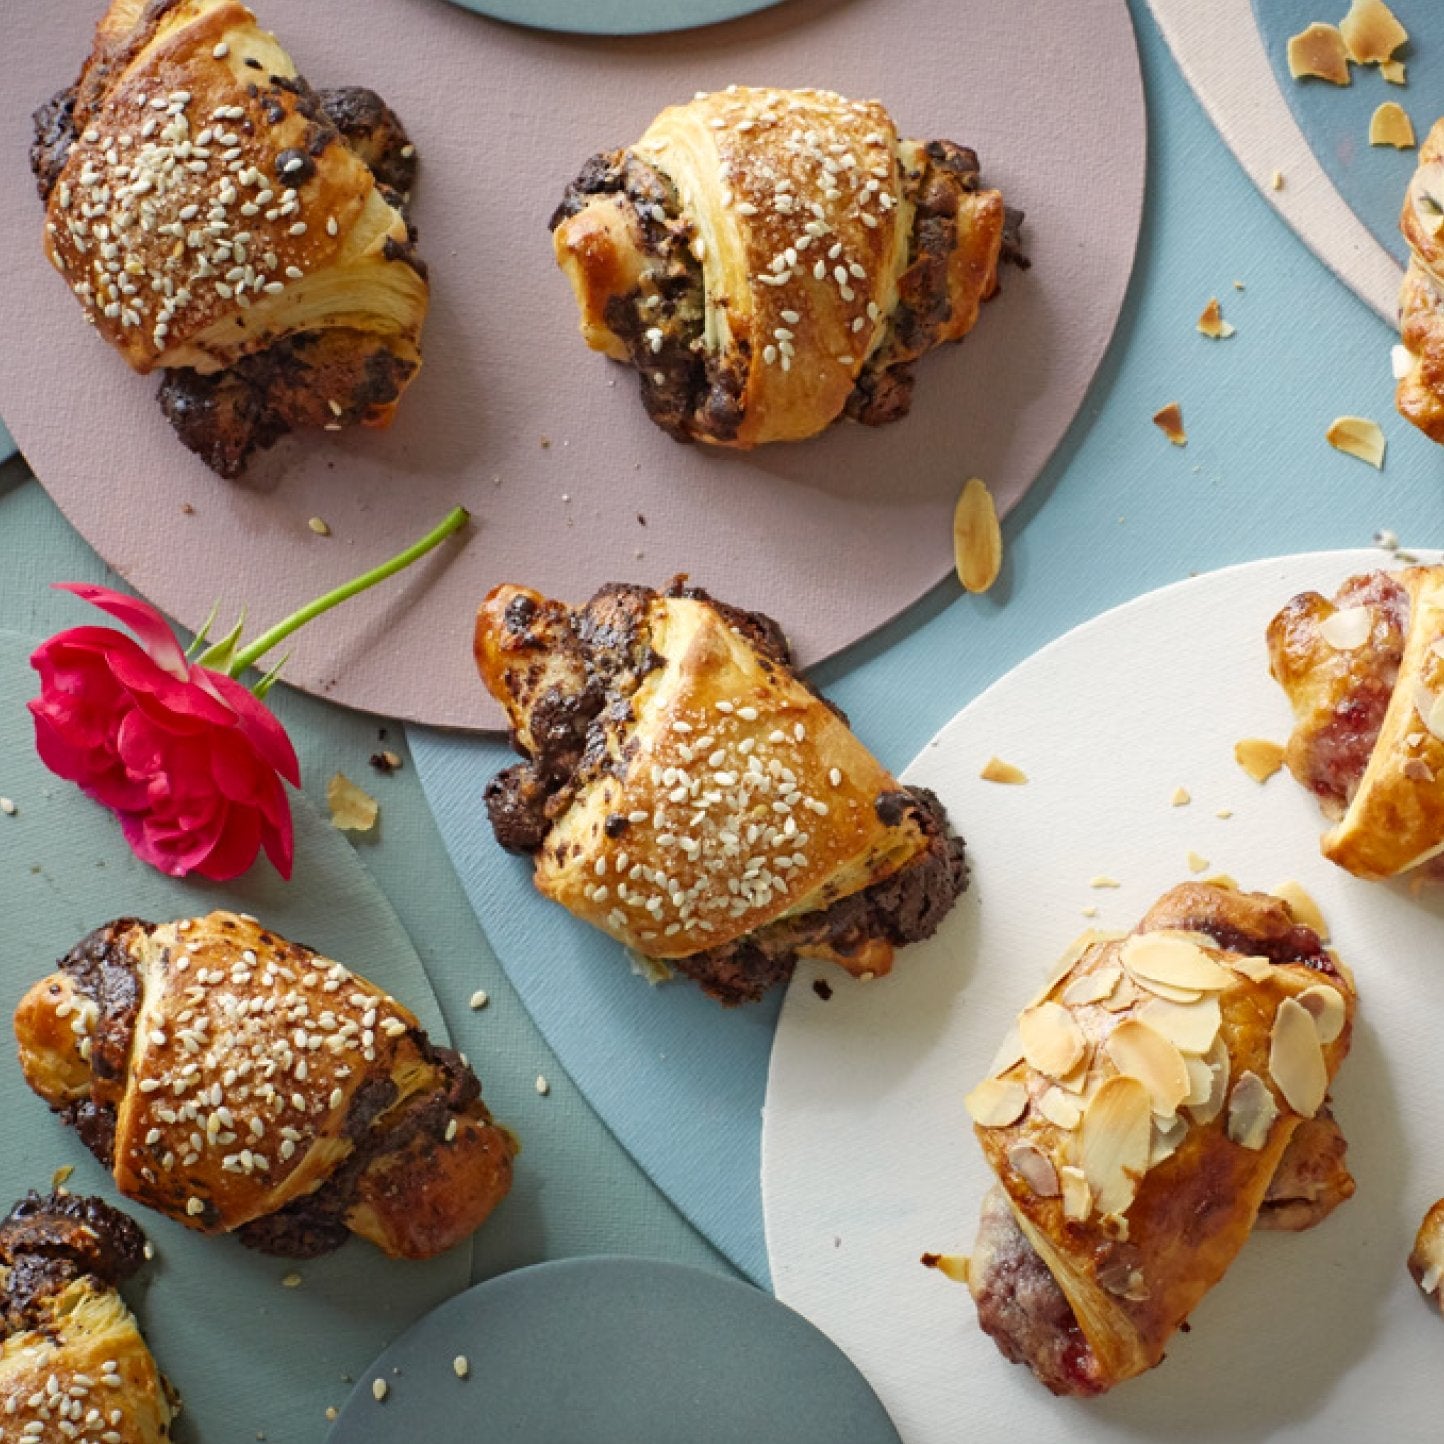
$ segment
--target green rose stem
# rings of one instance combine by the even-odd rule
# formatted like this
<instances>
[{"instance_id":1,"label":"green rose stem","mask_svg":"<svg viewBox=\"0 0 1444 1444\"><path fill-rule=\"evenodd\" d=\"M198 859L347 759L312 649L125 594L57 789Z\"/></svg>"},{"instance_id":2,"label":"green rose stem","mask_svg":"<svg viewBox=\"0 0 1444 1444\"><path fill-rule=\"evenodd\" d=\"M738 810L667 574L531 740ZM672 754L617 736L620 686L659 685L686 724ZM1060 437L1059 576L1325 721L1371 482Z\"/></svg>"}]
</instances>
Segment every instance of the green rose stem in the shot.
<instances>
[{"instance_id":1,"label":"green rose stem","mask_svg":"<svg viewBox=\"0 0 1444 1444\"><path fill-rule=\"evenodd\" d=\"M244 648L236 650L242 620L229 636L216 643L198 659L200 665L222 669L236 679L288 636L318 616L405 569L465 526L470 519L469 511L458 505L430 532L394 557L309 603L267 630ZM279 671L279 663L252 690L263 697Z\"/></svg>"}]
</instances>

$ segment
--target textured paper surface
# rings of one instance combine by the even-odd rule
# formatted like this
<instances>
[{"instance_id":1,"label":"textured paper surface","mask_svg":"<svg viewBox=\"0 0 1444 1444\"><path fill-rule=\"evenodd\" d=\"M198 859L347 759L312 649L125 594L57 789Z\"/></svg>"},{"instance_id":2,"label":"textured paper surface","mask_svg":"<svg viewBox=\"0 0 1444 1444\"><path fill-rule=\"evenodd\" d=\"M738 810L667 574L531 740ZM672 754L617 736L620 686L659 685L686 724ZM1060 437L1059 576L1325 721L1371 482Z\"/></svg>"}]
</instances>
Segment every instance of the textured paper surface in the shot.
<instances>
[{"instance_id":1,"label":"textured paper surface","mask_svg":"<svg viewBox=\"0 0 1444 1444\"><path fill-rule=\"evenodd\" d=\"M494 18L541 29L604 35L627 35L684 30L711 25L769 8L780 0L585 0L585 4L576 0L452 0L464 8Z\"/></svg>"},{"instance_id":2,"label":"textured paper surface","mask_svg":"<svg viewBox=\"0 0 1444 1444\"><path fill-rule=\"evenodd\" d=\"M133 1214L155 1246L158 1258L127 1291L160 1364L184 1395L186 1440L193 1444L228 1444L262 1435L275 1441L319 1439L326 1407L340 1404L349 1390L342 1375L356 1375L388 1341L470 1281L471 1243L424 1264L391 1261L357 1239L326 1259L302 1263L265 1257L228 1238L206 1238L120 1197L105 1169L27 1087L9 1044L0 1051L0 1214L29 1188L46 1190L57 1167L73 1164L72 1191L99 1194ZM38 689L26 659L35 642L0 631L0 791L18 805L15 816L0 814L0 911L7 935L0 956L0 1019L8 1039L10 1013L23 992L92 928L127 914L157 921L227 907L251 913L290 938L340 959L405 1001L435 1038L445 1039L445 1025L419 960L392 911L345 840L293 792L297 847L294 879L288 886L264 863L229 885L173 881L132 858L111 815L44 770L35 755L25 700ZM294 1271L303 1277L298 1288L282 1288L281 1279Z\"/></svg>"},{"instance_id":3,"label":"textured paper surface","mask_svg":"<svg viewBox=\"0 0 1444 1444\"><path fill-rule=\"evenodd\" d=\"M808 661L835 652L901 611L951 570L951 506L968 474L985 476L1005 509L1017 501L1069 427L1114 327L1132 262L1142 199L1145 128L1136 46L1122 0L1092 0L1054 11L1046 28L1013 0L974 0L963 23L952 0L800 0L704 34L608 41L565 38L491 23L437 0L389 0L368 8L365 25L335 0L270 0L259 7L313 85L371 84L399 109L422 156L414 213L434 281L424 369L387 434L290 437L256 464L245 486L220 482L180 445L153 403L154 380L137 377L93 335L40 253L41 217L26 159L30 108L76 74L99 5L17 13L0 54L0 181L12 203L0 214L0 295L12 334L28 340L0 354L0 409L49 492L113 568L171 614L195 628L219 596L266 624L420 534L458 500L477 515L471 535L313 625L286 668L291 683L349 705L448 726L497 726L500 716L473 677L468 640L476 602L496 582L516 581L579 600L605 580L663 582L676 571L780 618ZM584 348L569 288L555 268L545 222L567 184L591 153L635 140L662 105L732 82L822 85L886 100L905 135L952 137L979 150L986 176L1026 213L1031 272L1011 272L966 343L922 362L913 416L881 431L845 426L807 443L734 457L676 445L644 417L632 374ZM308 517L324 517L333 535L313 535Z\"/></svg>"},{"instance_id":4,"label":"textured paper surface","mask_svg":"<svg viewBox=\"0 0 1444 1444\"><path fill-rule=\"evenodd\" d=\"M1439 1322L1421 1303L1403 1265L1424 1208L1444 1191L1436 1138L1444 1065L1433 1032L1444 998L1438 951L1444 898L1358 882L1318 855L1320 820L1311 798L1282 773L1261 789L1233 763L1232 746L1242 736L1286 737L1289 707L1268 673L1263 631L1289 597L1380 565L1379 552L1312 554L1229 569L1155 593L1087 624L1025 662L957 716L905 775L937 790L970 839L974 887L944 928L879 990L845 986L823 1007L801 971L786 998L772 1061L764 1135L763 1187L768 1243L777 1293L839 1341L878 1390L908 1444L952 1444L962 1418L979 1439L1067 1440L1418 1439L1430 1437ZM1009 1365L979 1328L967 1290L917 1263L923 1250L969 1253L982 1196L992 1182L962 1104L1018 1013L1071 939L1088 926L1129 929L1166 888L1189 877L1189 850L1256 889L1297 878L1318 901L1359 984L1361 1022L1332 1093L1359 1193L1313 1232L1252 1239L1153 1372L1086 1406L1055 1400L1022 1368ZM995 752L1029 772L1025 788L980 782L977 770ZM1116 891L1088 887L1099 873L1119 880ZM1170 806L1177 786L1191 791L1190 806Z\"/></svg>"}]
</instances>

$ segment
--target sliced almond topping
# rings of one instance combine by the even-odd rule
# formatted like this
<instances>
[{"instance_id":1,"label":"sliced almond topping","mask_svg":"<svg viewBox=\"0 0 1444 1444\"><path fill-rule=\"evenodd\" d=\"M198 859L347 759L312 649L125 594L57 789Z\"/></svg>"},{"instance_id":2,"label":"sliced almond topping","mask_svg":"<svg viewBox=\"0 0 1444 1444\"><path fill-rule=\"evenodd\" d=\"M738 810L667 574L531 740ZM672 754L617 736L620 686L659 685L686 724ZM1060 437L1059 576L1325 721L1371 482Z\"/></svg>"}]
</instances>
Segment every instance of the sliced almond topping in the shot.
<instances>
[{"instance_id":1,"label":"sliced almond topping","mask_svg":"<svg viewBox=\"0 0 1444 1444\"><path fill-rule=\"evenodd\" d=\"M1403 776L1408 780L1422 783L1426 785L1431 784L1437 779L1434 771L1422 758L1410 757L1405 762L1402 769Z\"/></svg>"},{"instance_id":2,"label":"sliced almond topping","mask_svg":"<svg viewBox=\"0 0 1444 1444\"><path fill-rule=\"evenodd\" d=\"M1071 1013L1058 1003L1044 1002L1025 1011L1017 1020L1026 1060L1035 1070L1054 1078L1062 1078L1072 1070L1083 1055L1086 1041Z\"/></svg>"},{"instance_id":3,"label":"sliced almond topping","mask_svg":"<svg viewBox=\"0 0 1444 1444\"><path fill-rule=\"evenodd\" d=\"M1178 787L1173 794L1171 800L1171 805L1175 807L1187 806L1191 801L1191 795L1184 787Z\"/></svg>"},{"instance_id":4,"label":"sliced almond topping","mask_svg":"<svg viewBox=\"0 0 1444 1444\"><path fill-rule=\"evenodd\" d=\"M1148 1164L1150 1170L1174 1154L1187 1136L1188 1128L1186 1121L1180 1117L1175 1116L1163 1121L1154 1117Z\"/></svg>"},{"instance_id":5,"label":"sliced almond topping","mask_svg":"<svg viewBox=\"0 0 1444 1444\"><path fill-rule=\"evenodd\" d=\"M1190 1088L1188 1073L1181 1053L1173 1043L1146 1023L1135 1017L1121 1021L1106 1040L1104 1048L1121 1074L1136 1078L1148 1089L1151 1112L1164 1116L1172 1114L1188 1095Z\"/></svg>"},{"instance_id":6,"label":"sliced almond topping","mask_svg":"<svg viewBox=\"0 0 1444 1444\"><path fill-rule=\"evenodd\" d=\"M973 477L965 484L955 508L953 530L956 572L962 585L971 593L985 593L996 580L1002 565L1002 538L994 500L986 484L979 478Z\"/></svg>"},{"instance_id":7,"label":"sliced almond topping","mask_svg":"<svg viewBox=\"0 0 1444 1444\"><path fill-rule=\"evenodd\" d=\"M1213 1092L1215 1075L1209 1064L1204 1058L1190 1055L1185 1057L1185 1065L1189 1074L1190 1086L1189 1093L1184 1102L1184 1107L1195 1108L1203 1105L1208 1102Z\"/></svg>"},{"instance_id":8,"label":"sliced almond topping","mask_svg":"<svg viewBox=\"0 0 1444 1444\"><path fill-rule=\"evenodd\" d=\"M1398 48L1408 41L1408 32L1382 0L1353 0L1348 13L1339 24L1339 33L1349 58L1360 64L1388 62Z\"/></svg>"},{"instance_id":9,"label":"sliced almond topping","mask_svg":"<svg viewBox=\"0 0 1444 1444\"><path fill-rule=\"evenodd\" d=\"M1278 1008L1271 1032L1269 1067L1270 1076L1292 1109L1305 1117L1313 1117L1324 1100L1328 1085L1328 1075L1318 1032L1311 1012L1295 999L1286 997Z\"/></svg>"},{"instance_id":10,"label":"sliced almond topping","mask_svg":"<svg viewBox=\"0 0 1444 1444\"><path fill-rule=\"evenodd\" d=\"M1123 975L1122 967L1117 964L1110 964L1075 978L1066 986L1061 995L1062 1002L1073 1007L1103 1002L1113 993Z\"/></svg>"},{"instance_id":11,"label":"sliced almond topping","mask_svg":"<svg viewBox=\"0 0 1444 1444\"><path fill-rule=\"evenodd\" d=\"M935 1269L949 1279L957 1283L968 1284L970 1259L964 1255L926 1253L922 1255L921 1261L925 1267Z\"/></svg>"},{"instance_id":12,"label":"sliced almond topping","mask_svg":"<svg viewBox=\"0 0 1444 1444\"><path fill-rule=\"evenodd\" d=\"M1301 1006L1307 1010L1313 1019L1320 1043L1326 1046L1334 1042L1343 1030L1346 1018L1346 1005L1342 995L1335 987L1325 984L1312 986L1300 993L1297 1000Z\"/></svg>"},{"instance_id":13,"label":"sliced almond topping","mask_svg":"<svg viewBox=\"0 0 1444 1444\"><path fill-rule=\"evenodd\" d=\"M1236 743L1234 753L1236 762L1252 779L1261 784L1265 782L1281 769L1284 761L1284 748L1276 742L1259 738L1245 738Z\"/></svg>"},{"instance_id":14,"label":"sliced almond topping","mask_svg":"<svg viewBox=\"0 0 1444 1444\"><path fill-rule=\"evenodd\" d=\"M989 1069L989 1077L996 1077L1008 1071L1023 1060L1023 1048L1017 1028L1014 1024L995 1055Z\"/></svg>"},{"instance_id":15,"label":"sliced almond topping","mask_svg":"<svg viewBox=\"0 0 1444 1444\"><path fill-rule=\"evenodd\" d=\"M1372 633L1374 619L1371 609L1366 606L1356 606L1335 611L1329 615L1319 627L1320 636L1330 647L1340 651L1353 651L1363 646L1369 639Z\"/></svg>"},{"instance_id":16,"label":"sliced almond topping","mask_svg":"<svg viewBox=\"0 0 1444 1444\"><path fill-rule=\"evenodd\" d=\"M1203 1060L1210 1076L1206 1098L1198 1102L1193 1101L1194 1084L1202 1086L1202 1077L1195 1077L1192 1058L1184 1060L1190 1067L1190 1098L1187 1106L1191 1116L1198 1125L1205 1126L1213 1121L1223 1108L1231 1073L1231 1061L1225 1041L1220 1036Z\"/></svg>"},{"instance_id":17,"label":"sliced almond topping","mask_svg":"<svg viewBox=\"0 0 1444 1444\"><path fill-rule=\"evenodd\" d=\"M1105 1214L1123 1214L1133 1202L1138 1180L1146 1170L1151 1141L1152 1121L1148 1090L1139 1080L1119 1073L1104 1080L1088 1104L1079 1133L1079 1160L1099 1209Z\"/></svg>"},{"instance_id":18,"label":"sliced almond topping","mask_svg":"<svg viewBox=\"0 0 1444 1444\"><path fill-rule=\"evenodd\" d=\"M1151 419L1174 445L1181 447L1187 445L1187 436L1184 426L1180 402L1170 402L1158 410Z\"/></svg>"},{"instance_id":19,"label":"sliced almond topping","mask_svg":"<svg viewBox=\"0 0 1444 1444\"><path fill-rule=\"evenodd\" d=\"M1156 997L1148 999L1138 1010L1137 1017L1170 1041L1181 1053L1200 1056L1208 1053L1221 1027L1221 1009L1217 994L1210 994L1193 1003L1179 1004Z\"/></svg>"},{"instance_id":20,"label":"sliced almond topping","mask_svg":"<svg viewBox=\"0 0 1444 1444\"><path fill-rule=\"evenodd\" d=\"M1214 339L1225 339L1235 334L1235 328L1223 319L1220 302L1217 297L1211 297L1196 324L1197 330L1205 336Z\"/></svg>"},{"instance_id":21,"label":"sliced almond topping","mask_svg":"<svg viewBox=\"0 0 1444 1444\"><path fill-rule=\"evenodd\" d=\"M1444 741L1444 694L1434 698L1428 713L1424 718L1427 730L1437 740Z\"/></svg>"},{"instance_id":22,"label":"sliced almond topping","mask_svg":"<svg viewBox=\"0 0 1444 1444\"><path fill-rule=\"evenodd\" d=\"M1009 1164L1029 1185L1033 1192L1040 1197L1056 1197L1060 1191L1059 1179L1053 1163L1041 1150L1031 1143L1024 1142L1013 1145L1008 1154Z\"/></svg>"},{"instance_id":23,"label":"sliced almond topping","mask_svg":"<svg viewBox=\"0 0 1444 1444\"><path fill-rule=\"evenodd\" d=\"M1018 785L1027 783L1028 777L1021 769L994 756L982 768L979 775L982 780L1003 784Z\"/></svg>"},{"instance_id":24,"label":"sliced almond topping","mask_svg":"<svg viewBox=\"0 0 1444 1444\"><path fill-rule=\"evenodd\" d=\"M1088 929L1075 938L1059 959L1038 992L1028 1004L1030 1008L1049 996L1055 987L1094 949L1121 938L1123 934L1094 929Z\"/></svg>"},{"instance_id":25,"label":"sliced almond topping","mask_svg":"<svg viewBox=\"0 0 1444 1444\"><path fill-rule=\"evenodd\" d=\"M1186 862L1191 872L1198 874L1207 870L1210 865L1209 860L1191 849L1186 856Z\"/></svg>"},{"instance_id":26,"label":"sliced almond topping","mask_svg":"<svg viewBox=\"0 0 1444 1444\"><path fill-rule=\"evenodd\" d=\"M1239 892L1239 885L1236 878L1226 873L1218 873L1202 880L1208 885L1227 891Z\"/></svg>"},{"instance_id":27,"label":"sliced almond topping","mask_svg":"<svg viewBox=\"0 0 1444 1444\"><path fill-rule=\"evenodd\" d=\"M1377 423L1366 418L1342 415L1332 422L1326 432L1326 439L1333 447L1373 466L1377 469L1382 469L1386 446L1382 430Z\"/></svg>"},{"instance_id":28,"label":"sliced almond topping","mask_svg":"<svg viewBox=\"0 0 1444 1444\"><path fill-rule=\"evenodd\" d=\"M1271 974L1274 965L1268 957L1250 956L1240 956L1230 959L1230 966L1237 972L1255 982L1262 982Z\"/></svg>"},{"instance_id":29,"label":"sliced almond topping","mask_svg":"<svg viewBox=\"0 0 1444 1444\"><path fill-rule=\"evenodd\" d=\"M1077 1101L1055 1085L1047 1089L1038 1099L1036 1105L1040 1113L1053 1125L1065 1131L1071 1131L1077 1127L1082 1117L1082 1111Z\"/></svg>"},{"instance_id":30,"label":"sliced almond topping","mask_svg":"<svg viewBox=\"0 0 1444 1444\"><path fill-rule=\"evenodd\" d=\"M1115 1013L1127 1011L1135 1005L1139 997L1139 990L1133 979L1125 974L1109 997L1102 1001L1101 1005L1105 1010Z\"/></svg>"},{"instance_id":31,"label":"sliced almond topping","mask_svg":"<svg viewBox=\"0 0 1444 1444\"><path fill-rule=\"evenodd\" d=\"M1402 86L1406 84L1406 69L1405 62L1398 60L1389 60L1380 63L1380 72L1384 79L1390 83Z\"/></svg>"},{"instance_id":32,"label":"sliced almond topping","mask_svg":"<svg viewBox=\"0 0 1444 1444\"><path fill-rule=\"evenodd\" d=\"M1063 1210L1065 1217L1077 1221L1086 1221L1092 1210L1092 1191L1085 1175L1079 1167L1065 1164L1059 1171Z\"/></svg>"},{"instance_id":33,"label":"sliced almond topping","mask_svg":"<svg viewBox=\"0 0 1444 1444\"><path fill-rule=\"evenodd\" d=\"M1288 40L1287 56L1290 74L1295 79L1311 77L1325 80L1337 85L1346 86L1351 83L1347 50L1340 28L1324 23L1316 22Z\"/></svg>"},{"instance_id":34,"label":"sliced almond topping","mask_svg":"<svg viewBox=\"0 0 1444 1444\"><path fill-rule=\"evenodd\" d=\"M1329 939L1329 929L1320 909L1310 894L1296 881L1287 879L1270 890L1273 896L1285 902L1297 921L1315 932L1321 941L1327 943Z\"/></svg>"},{"instance_id":35,"label":"sliced almond topping","mask_svg":"<svg viewBox=\"0 0 1444 1444\"><path fill-rule=\"evenodd\" d=\"M1245 1148L1256 1151L1262 1148L1279 1111L1268 1086L1254 1073L1248 1070L1241 1075L1229 1094L1227 1132L1231 1141Z\"/></svg>"},{"instance_id":36,"label":"sliced almond topping","mask_svg":"<svg viewBox=\"0 0 1444 1444\"><path fill-rule=\"evenodd\" d=\"M1377 107L1371 118L1369 132L1369 143L1374 146L1390 146L1400 149L1414 148L1416 144L1414 129L1408 115L1400 105L1394 102L1384 102Z\"/></svg>"},{"instance_id":37,"label":"sliced almond topping","mask_svg":"<svg viewBox=\"0 0 1444 1444\"><path fill-rule=\"evenodd\" d=\"M1007 1127L1019 1119L1028 1105L1027 1091L1022 1084L989 1077L982 1082L965 1097L964 1104L975 1123L985 1127Z\"/></svg>"},{"instance_id":38,"label":"sliced almond topping","mask_svg":"<svg viewBox=\"0 0 1444 1444\"><path fill-rule=\"evenodd\" d=\"M1145 986L1155 982L1176 989L1207 991L1218 991L1228 987L1231 975L1196 944L1184 938L1158 933L1146 933L1131 937L1123 944L1120 956L1125 967Z\"/></svg>"}]
</instances>

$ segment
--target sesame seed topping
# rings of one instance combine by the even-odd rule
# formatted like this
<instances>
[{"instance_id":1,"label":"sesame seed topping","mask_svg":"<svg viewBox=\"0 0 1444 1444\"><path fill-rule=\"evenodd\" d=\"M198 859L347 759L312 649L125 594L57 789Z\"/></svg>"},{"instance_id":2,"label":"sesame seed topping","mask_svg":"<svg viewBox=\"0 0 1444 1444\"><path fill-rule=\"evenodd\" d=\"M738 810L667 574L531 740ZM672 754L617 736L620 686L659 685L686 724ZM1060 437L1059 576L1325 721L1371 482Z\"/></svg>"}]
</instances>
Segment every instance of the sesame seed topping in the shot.
<instances>
[{"instance_id":1,"label":"sesame seed topping","mask_svg":"<svg viewBox=\"0 0 1444 1444\"><path fill-rule=\"evenodd\" d=\"M224 59L229 53L229 47L227 43L223 41L216 44L211 52L214 59Z\"/></svg>"},{"instance_id":2,"label":"sesame seed topping","mask_svg":"<svg viewBox=\"0 0 1444 1444\"><path fill-rule=\"evenodd\" d=\"M452 1367L454 1372L459 1379L466 1379L469 1373L469 1362L466 1356L459 1354L454 1358Z\"/></svg>"}]
</instances>

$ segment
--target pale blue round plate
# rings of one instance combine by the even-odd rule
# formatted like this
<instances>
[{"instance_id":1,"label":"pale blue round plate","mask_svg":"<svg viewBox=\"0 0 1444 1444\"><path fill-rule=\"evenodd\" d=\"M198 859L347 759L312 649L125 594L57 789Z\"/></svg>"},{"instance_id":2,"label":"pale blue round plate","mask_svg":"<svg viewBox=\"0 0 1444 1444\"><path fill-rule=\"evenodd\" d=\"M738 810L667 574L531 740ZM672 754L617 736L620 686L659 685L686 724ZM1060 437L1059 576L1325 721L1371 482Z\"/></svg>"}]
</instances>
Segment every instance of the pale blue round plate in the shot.
<instances>
[{"instance_id":1,"label":"pale blue round plate","mask_svg":"<svg viewBox=\"0 0 1444 1444\"><path fill-rule=\"evenodd\" d=\"M496 19L532 28L572 33L615 36L664 33L687 30L735 19L779 4L782 0L451 0L463 8Z\"/></svg>"},{"instance_id":2,"label":"pale blue round plate","mask_svg":"<svg viewBox=\"0 0 1444 1444\"><path fill-rule=\"evenodd\" d=\"M870 1386L838 1347L804 1318L750 1285L662 1261L601 1257L548 1262L493 1279L440 1306L389 1348L361 1378L329 1436L329 1444L383 1444L425 1440L427 1444L748 1444L900 1444L899 1436ZM457 1372L457 1358L465 1359L465 1378Z\"/></svg>"}]
</instances>

